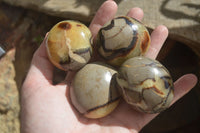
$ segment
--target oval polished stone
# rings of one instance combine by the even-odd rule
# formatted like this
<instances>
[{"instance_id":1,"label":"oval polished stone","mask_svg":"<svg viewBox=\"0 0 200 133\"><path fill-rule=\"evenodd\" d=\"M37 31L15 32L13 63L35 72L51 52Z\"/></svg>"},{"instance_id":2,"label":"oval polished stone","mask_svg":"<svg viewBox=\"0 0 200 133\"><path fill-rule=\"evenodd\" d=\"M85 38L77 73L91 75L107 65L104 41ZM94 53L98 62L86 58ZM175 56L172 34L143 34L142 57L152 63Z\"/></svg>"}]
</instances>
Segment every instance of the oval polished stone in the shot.
<instances>
[{"instance_id":1,"label":"oval polished stone","mask_svg":"<svg viewBox=\"0 0 200 133\"><path fill-rule=\"evenodd\" d=\"M54 26L53 27L48 34L46 42L46 47L49 59L54 65L60 69L67 71L68 70L76 70L81 68L82 67L90 60L92 52L91 44L91 40L92 36L90 30L83 24L79 22L70 20L65 20L67 21L62 21L58 23Z\"/></svg>"},{"instance_id":2,"label":"oval polished stone","mask_svg":"<svg viewBox=\"0 0 200 133\"><path fill-rule=\"evenodd\" d=\"M134 57L124 62L119 71L119 72L117 76L117 82L120 90L123 96L127 103L131 105L138 110L143 112L150 113L157 113L162 111L166 109L170 104L174 96L174 91L173 82L171 77L167 69L161 64L158 61L154 60L144 57Z\"/></svg>"},{"instance_id":3,"label":"oval polished stone","mask_svg":"<svg viewBox=\"0 0 200 133\"><path fill-rule=\"evenodd\" d=\"M93 64L88 64L86 65L81 69L76 74L73 81L71 90L70 91L70 95L72 103L77 110L86 117L91 118L100 118L105 116L112 112L117 106L119 102L119 98L120 96L117 89L116 85L116 81L113 75L117 72L112 68L107 65L99 63L91 63Z\"/></svg>"},{"instance_id":4,"label":"oval polished stone","mask_svg":"<svg viewBox=\"0 0 200 133\"><path fill-rule=\"evenodd\" d=\"M105 24L99 31L97 37L97 48L101 56L110 64L115 66L119 66L126 60L133 57L141 55L144 55L148 49L150 44L150 36L148 31L146 27L140 22L130 17L125 16L121 16L114 19Z\"/></svg>"}]
</instances>

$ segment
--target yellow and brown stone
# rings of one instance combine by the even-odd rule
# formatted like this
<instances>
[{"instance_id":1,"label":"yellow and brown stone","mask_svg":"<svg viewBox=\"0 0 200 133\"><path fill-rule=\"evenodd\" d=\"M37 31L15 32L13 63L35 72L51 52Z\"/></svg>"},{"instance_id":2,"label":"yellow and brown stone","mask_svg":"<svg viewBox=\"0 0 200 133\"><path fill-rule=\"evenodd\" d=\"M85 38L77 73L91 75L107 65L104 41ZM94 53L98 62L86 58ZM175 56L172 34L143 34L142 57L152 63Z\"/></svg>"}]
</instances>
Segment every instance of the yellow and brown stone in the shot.
<instances>
[{"instance_id":1,"label":"yellow and brown stone","mask_svg":"<svg viewBox=\"0 0 200 133\"><path fill-rule=\"evenodd\" d=\"M65 20L67 21L62 21L56 24L50 31L47 38L46 43L47 52L50 60L54 65L60 69L65 70L76 70L81 68L82 67L90 60L92 52L91 44L91 40L92 36L90 30L83 24L79 22L70 20Z\"/></svg>"}]
</instances>

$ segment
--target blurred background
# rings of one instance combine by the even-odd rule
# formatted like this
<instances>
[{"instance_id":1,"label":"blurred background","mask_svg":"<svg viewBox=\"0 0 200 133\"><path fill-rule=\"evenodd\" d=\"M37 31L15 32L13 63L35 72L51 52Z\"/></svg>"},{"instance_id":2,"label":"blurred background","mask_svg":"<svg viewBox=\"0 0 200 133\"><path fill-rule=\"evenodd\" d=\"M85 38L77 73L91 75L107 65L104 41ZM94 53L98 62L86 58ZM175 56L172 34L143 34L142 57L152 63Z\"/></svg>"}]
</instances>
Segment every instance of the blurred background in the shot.
<instances>
[{"instance_id":1,"label":"blurred background","mask_svg":"<svg viewBox=\"0 0 200 133\"><path fill-rule=\"evenodd\" d=\"M40 0L36 1L22 0L0 0L0 45L6 46L7 52L0 60L0 133L19 133L20 124L19 121L19 115L20 107L19 103L21 86L28 71L33 54L42 41L45 35L53 25L62 20L67 19L79 20L87 25L89 25L97 10L104 1L105 0ZM126 15L130 8L135 7L139 7L143 9L145 14L142 22L148 27L150 32L157 26L161 24L166 25L169 30L169 36L162 49L161 50L157 59L167 67L171 73L174 81L182 75L189 73L195 73L199 79L200 66L200 1L198 0L181 0L177 1L169 0L139 0L115 0L119 7L117 15ZM200 87L198 83L191 91L171 107L159 115L142 130L141 133L184 133L189 132L196 133L200 133ZM56 71L57 75L55 78L55 82L62 80L65 75L63 72Z\"/></svg>"}]
</instances>

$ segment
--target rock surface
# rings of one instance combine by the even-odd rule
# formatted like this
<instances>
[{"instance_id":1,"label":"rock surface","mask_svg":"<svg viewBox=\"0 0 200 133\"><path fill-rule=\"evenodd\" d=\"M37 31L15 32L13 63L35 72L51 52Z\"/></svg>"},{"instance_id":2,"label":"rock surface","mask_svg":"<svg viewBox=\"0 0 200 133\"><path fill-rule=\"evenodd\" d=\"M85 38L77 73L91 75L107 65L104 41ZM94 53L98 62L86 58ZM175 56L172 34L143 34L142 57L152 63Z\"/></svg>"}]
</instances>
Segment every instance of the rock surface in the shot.
<instances>
[{"instance_id":1,"label":"rock surface","mask_svg":"<svg viewBox=\"0 0 200 133\"><path fill-rule=\"evenodd\" d=\"M199 47L200 41L200 4L199 0L183 0L179 1L163 0L158 1L156 0L150 0L146 1L142 0L115 0L119 6L117 15L125 15L131 7L139 7L143 9L145 14L143 22L152 29L161 24L165 25L169 28L171 37L175 38L175 39L185 43L190 47L200 56L200 45ZM39 11L45 12L45 13L69 19L77 19L86 22L90 22L97 10L100 6L105 0L41 0L37 1L23 0L2 0L5 2L17 6L21 6L27 8L33 9Z\"/></svg>"},{"instance_id":2,"label":"rock surface","mask_svg":"<svg viewBox=\"0 0 200 133\"><path fill-rule=\"evenodd\" d=\"M8 133L10 132L15 133L19 133L19 118L18 120L19 114L19 98L18 89L15 81L15 77L16 75L14 65L13 63L15 54L15 50L14 49L10 51L9 51L5 57L0 60L0 67L1 71L0 76L0 132L3 133Z\"/></svg>"}]
</instances>

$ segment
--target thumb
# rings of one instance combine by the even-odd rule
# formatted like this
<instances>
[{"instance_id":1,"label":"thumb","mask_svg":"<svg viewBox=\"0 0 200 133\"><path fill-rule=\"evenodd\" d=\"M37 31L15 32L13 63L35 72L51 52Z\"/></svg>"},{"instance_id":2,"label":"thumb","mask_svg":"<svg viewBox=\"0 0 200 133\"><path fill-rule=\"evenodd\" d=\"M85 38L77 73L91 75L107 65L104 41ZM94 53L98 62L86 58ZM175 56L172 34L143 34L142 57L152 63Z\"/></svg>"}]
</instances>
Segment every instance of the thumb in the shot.
<instances>
[{"instance_id":1,"label":"thumb","mask_svg":"<svg viewBox=\"0 0 200 133\"><path fill-rule=\"evenodd\" d=\"M53 74L53 66L49 60L47 54L45 43L46 41L46 36L44 40L38 49L36 51L33 56L32 62L28 73L25 81L24 84L28 84L29 86L29 87L33 85L33 86L38 85L44 85L44 84L48 85L52 84Z\"/></svg>"}]
</instances>

